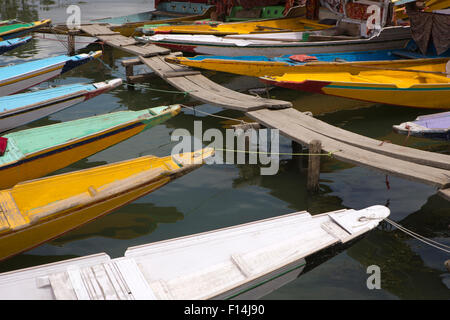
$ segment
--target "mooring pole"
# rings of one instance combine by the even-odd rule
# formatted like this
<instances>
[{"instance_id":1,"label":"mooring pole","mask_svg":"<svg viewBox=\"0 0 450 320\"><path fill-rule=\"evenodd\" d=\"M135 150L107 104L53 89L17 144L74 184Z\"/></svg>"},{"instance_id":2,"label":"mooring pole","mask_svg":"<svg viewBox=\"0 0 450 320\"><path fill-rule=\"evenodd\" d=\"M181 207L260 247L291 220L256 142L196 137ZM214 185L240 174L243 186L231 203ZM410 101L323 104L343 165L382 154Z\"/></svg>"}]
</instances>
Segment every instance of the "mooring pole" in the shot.
<instances>
[{"instance_id":1,"label":"mooring pole","mask_svg":"<svg viewBox=\"0 0 450 320\"><path fill-rule=\"evenodd\" d=\"M75 35L79 32L76 30L69 30L68 33L68 55L71 56L75 54Z\"/></svg>"},{"instance_id":2,"label":"mooring pole","mask_svg":"<svg viewBox=\"0 0 450 320\"><path fill-rule=\"evenodd\" d=\"M309 145L309 157L308 166L307 187L308 191L315 192L319 190L320 166L320 156L322 149L321 142L318 140L313 140Z\"/></svg>"}]
</instances>

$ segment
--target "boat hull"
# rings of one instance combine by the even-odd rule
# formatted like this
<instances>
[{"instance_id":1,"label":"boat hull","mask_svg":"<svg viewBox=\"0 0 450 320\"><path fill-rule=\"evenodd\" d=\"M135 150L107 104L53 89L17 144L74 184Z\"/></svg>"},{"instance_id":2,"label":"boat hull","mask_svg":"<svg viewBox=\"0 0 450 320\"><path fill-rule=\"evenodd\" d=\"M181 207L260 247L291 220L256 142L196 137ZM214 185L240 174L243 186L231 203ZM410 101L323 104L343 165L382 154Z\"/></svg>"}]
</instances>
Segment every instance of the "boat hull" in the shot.
<instances>
[{"instance_id":1,"label":"boat hull","mask_svg":"<svg viewBox=\"0 0 450 320\"><path fill-rule=\"evenodd\" d=\"M401 49L405 48L410 40L410 37L405 39L385 40L372 40L366 39L349 42L342 41L338 43L333 43L330 41L327 43L301 43L277 44L269 43L267 44L242 46L214 44L178 43L163 40L159 41L149 41L149 42L172 50L198 54L211 55L240 56L249 56L262 55L268 57L276 57L286 55L307 54L311 55L319 53L334 53L341 52L364 51L388 49Z\"/></svg>"},{"instance_id":2,"label":"boat hull","mask_svg":"<svg viewBox=\"0 0 450 320\"><path fill-rule=\"evenodd\" d=\"M69 94L63 94L56 98L41 101L37 103L31 103L27 106L25 106L5 112L0 112L0 132L4 132L18 127L42 118L88 100L108 91L121 84L123 82L120 80L109 83L99 83L92 86L85 85L86 89L82 88ZM40 92L34 92L30 94L23 94L23 96L29 95L31 100L34 95L38 101L39 97L36 93L40 93L44 96L54 89L50 89L48 90L43 90ZM1 105L2 98L0 98L0 103ZM17 101L17 95L14 95ZM95 87L95 89L91 89L91 87Z\"/></svg>"},{"instance_id":3,"label":"boat hull","mask_svg":"<svg viewBox=\"0 0 450 320\"><path fill-rule=\"evenodd\" d=\"M0 34L0 41L13 39L16 38L23 36L29 33L37 30L40 28L47 26L51 23L51 20L47 19L48 20L37 21L32 23L32 25L25 27L19 27L16 29L11 30L1 33Z\"/></svg>"},{"instance_id":4,"label":"boat hull","mask_svg":"<svg viewBox=\"0 0 450 320\"><path fill-rule=\"evenodd\" d=\"M299 82L278 81L274 81L264 78L263 81L268 83L274 85L291 89L323 94L371 102L410 107L436 109L450 109L450 85L430 85L416 86L409 88L401 88L390 85L354 83L350 83L323 81L307 80Z\"/></svg>"},{"instance_id":5,"label":"boat hull","mask_svg":"<svg viewBox=\"0 0 450 320\"><path fill-rule=\"evenodd\" d=\"M179 112L179 106L178 109L150 118L136 119L132 121L127 121L120 125L113 126L109 129L86 135L83 137L72 139L65 143L49 148L30 153L14 162L7 163L0 167L0 174L2 178L0 181L0 189L8 188L22 181L30 180L38 178L65 167L80 160L110 147L138 134L144 130L161 123L167 120ZM54 134L59 134L56 130ZM9 135L4 136L9 138Z\"/></svg>"},{"instance_id":6,"label":"boat hull","mask_svg":"<svg viewBox=\"0 0 450 320\"><path fill-rule=\"evenodd\" d=\"M178 34L209 35L225 35L265 33L283 32L290 31L292 32L308 30L318 30L331 28L329 27L331 26L318 23L318 21L305 19L298 17L287 17L279 19L268 19L253 21L240 22L222 23L215 25L206 24L198 25L177 25L163 26L146 29L144 33L149 34L165 34L169 33Z\"/></svg>"},{"instance_id":7,"label":"boat hull","mask_svg":"<svg viewBox=\"0 0 450 320\"><path fill-rule=\"evenodd\" d=\"M169 182L171 178L163 178L159 181L142 187L130 190L124 194L112 198L79 210L71 210L61 213L59 217L41 223L4 236L0 238L0 261L12 256L31 249L62 235L68 232L103 216L139 198L160 188Z\"/></svg>"},{"instance_id":8,"label":"boat hull","mask_svg":"<svg viewBox=\"0 0 450 320\"><path fill-rule=\"evenodd\" d=\"M86 63L101 55L101 51L91 54L82 54L74 57L60 58L57 60L53 58L41 60L40 62L32 62L26 63L16 66L3 67L0 71L0 96L4 96L14 94L59 76L60 75Z\"/></svg>"},{"instance_id":9,"label":"boat hull","mask_svg":"<svg viewBox=\"0 0 450 320\"><path fill-rule=\"evenodd\" d=\"M32 37L27 37L23 38L17 38L0 42L0 55L7 52L17 48L31 41Z\"/></svg>"}]
</instances>

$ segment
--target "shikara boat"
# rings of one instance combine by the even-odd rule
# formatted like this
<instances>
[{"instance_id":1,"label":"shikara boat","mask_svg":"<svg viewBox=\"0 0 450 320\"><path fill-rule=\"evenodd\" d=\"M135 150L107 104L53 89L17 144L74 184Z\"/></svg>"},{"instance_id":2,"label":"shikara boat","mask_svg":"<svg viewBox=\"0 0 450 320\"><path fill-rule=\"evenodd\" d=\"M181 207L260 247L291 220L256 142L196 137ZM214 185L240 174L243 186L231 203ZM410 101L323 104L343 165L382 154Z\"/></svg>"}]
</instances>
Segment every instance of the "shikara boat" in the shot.
<instances>
[{"instance_id":1,"label":"shikara boat","mask_svg":"<svg viewBox=\"0 0 450 320\"><path fill-rule=\"evenodd\" d=\"M136 37L137 41L144 43L151 43L177 51L209 55L232 56L256 56L277 57L286 55L330 53L395 49L404 49L411 39L410 27L395 26L383 28L379 33L368 38L327 35L307 35L312 32L299 32L237 35L221 37L210 35L164 34L149 36ZM326 30L316 32L325 32Z\"/></svg>"},{"instance_id":2,"label":"shikara boat","mask_svg":"<svg viewBox=\"0 0 450 320\"><path fill-rule=\"evenodd\" d=\"M2 136L0 140L6 141L6 145L0 153L0 181L0 189L11 187L19 182L38 178L69 165L127 139L147 129L163 122L178 114L181 108L179 105L152 108L140 111L123 111L40 127L9 133Z\"/></svg>"},{"instance_id":3,"label":"shikara boat","mask_svg":"<svg viewBox=\"0 0 450 320\"><path fill-rule=\"evenodd\" d=\"M0 96L4 96L16 93L24 90L43 82L54 78L62 74L101 56L102 51L98 51L87 54L81 54L73 56L64 55L48 58L0 68Z\"/></svg>"},{"instance_id":4,"label":"shikara boat","mask_svg":"<svg viewBox=\"0 0 450 320\"><path fill-rule=\"evenodd\" d=\"M10 51L14 49L27 43L32 40L32 37L30 36L26 37L20 38L15 38L10 40L0 41L0 54Z\"/></svg>"},{"instance_id":5,"label":"shikara boat","mask_svg":"<svg viewBox=\"0 0 450 320\"><path fill-rule=\"evenodd\" d=\"M256 77L281 75L291 72L301 72L303 67L318 62L334 62L338 61L343 62L370 61L389 61L407 58L433 58L438 57L433 55L425 55L402 49L404 50L379 50L343 53L320 53L312 55L287 55L280 57L271 58L263 56L240 56L236 57L222 56L211 56L203 55L192 57L176 57L174 56L166 57L165 60L171 63L183 65L191 67ZM450 57L450 50L447 55Z\"/></svg>"},{"instance_id":6,"label":"shikara boat","mask_svg":"<svg viewBox=\"0 0 450 320\"><path fill-rule=\"evenodd\" d=\"M264 6L254 7L250 9L245 9L241 6L233 6L230 13L225 17L224 22L239 22L256 20L271 19L278 19L284 17L285 6ZM154 21L153 23L145 25L137 29L138 33L143 34L153 34L152 29L162 26L166 26L178 24L203 24L216 25L220 22L209 19L200 19L202 20L184 21L176 23L162 23L158 21ZM297 15L304 14L303 10L298 10L303 8L296 7L291 9L285 16L289 16L293 12Z\"/></svg>"},{"instance_id":7,"label":"shikara boat","mask_svg":"<svg viewBox=\"0 0 450 320\"><path fill-rule=\"evenodd\" d=\"M0 132L4 132L44 117L95 97L101 94L113 89L122 84L122 79L116 79L92 84L77 84L64 86L43 90L36 91L32 92L0 97Z\"/></svg>"},{"instance_id":8,"label":"shikara boat","mask_svg":"<svg viewBox=\"0 0 450 320\"><path fill-rule=\"evenodd\" d=\"M29 23L24 23L20 22L20 23L13 22L0 25L0 40L6 40L15 38L20 37L30 32L35 31L42 27L47 26L51 23L51 19L37 21Z\"/></svg>"},{"instance_id":9,"label":"shikara boat","mask_svg":"<svg viewBox=\"0 0 450 320\"><path fill-rule=\"evenodd\" d=\"M298 73L287 73L281 76L267 77L260 78L265 82L281 87L342 97L365 101L411 107L438 109L450 109L450 63L448 58L438 58L436 59L423 59L373 62L369 63L359 62L341 64L337 63L326 64L326 68L319 63L312 64Z\"/></svg>"},{"instance_id":10,"label":"shikara boat","mask_svg":"<svg viewBox=\"0 0 450 320\"><path fill-rule=\"evenodd\" d=\"M19 253L30 249L83 225L160 188L175 179L186 174L202 165L205 158L211 155L213 149L205 149L192 153L188 153L160 158L153 156L149 156L88 169L21 183L10 189L0 191L0 261Z\"/></svg>"},{"instance_id":11,"label":"shikara boat","mask_svg":"<svg viewBox=\"0 0 450 320\"><path fill-rule=\"evenodd\" d=\"M294 280L301 274L306 264L305 258L328 247L335 246L357 239L374 228L391 213L385 206L373 206L360 210L346 209L314 215L304 211L207 232L128 248L123 257L112 259L104 253L29 268L0 274L0 300L168 300L241 299L254 300L260 298ZM36 220L47 217L45 201L38 200L26 205L27 216L39 215ZM75 185L73 195L83 192L83 199L91 199L88 189L97 181L83 183L77 182L72 184L66 175L68 183L64 185ZM70 206L69 200L61 200L50 207L49 211ZM52 189L44 185L45 190L49 189L50 195L45 197L46 202L56 193L57 186ZM32 188L22 184L9 191L12 195L16 188ZM17 199L14 208L27 202ZM99 191L97 197L101 197L104 191ZM99 187L93 185L94 193ZM82 200L77 200L77 209ZM44 206L35 210L36 205ZM58 193L59 198L66 193ZM8 241L14 246L16 241Z\"/></svg>"},{"instance_id":12,"label":"shikara boat","mask_svg":"<svg viewBox=\"0 0 450 320\"><path fill-rule=\"evenodd\" d=\"M330 26L318 23L318 21L306 19L298 17L284 17L286 18L272 19L266 19L253 21L237 22L210 24L194 24L161 26L153 28L148 28L143 31L146 34L179 34L202 35L230 35L241 34L264 33L291 32L309 30L318 30L330 28Z\"/></svg>"},{"instance_id":13,"label":"shikara boat","mask_svg":"<svg viewBox=\"0 0 450 320\"><path fill-rule=\"evenodd\" d=\"M204 3L183 2L177 1L165 1L159 3L155 9L155 10L117 17L112 17L92 20L93 23L106 23L111 25L111 30L118 32L125 36L141 35L140 31L136 29L150 23L167 24L178 23L184 21L192 21L204 19L209 19L212 11L214 10L214 6Z\"/></svg>"},{"instance_id":14,"label":"shikara boat","mask_svg":"<svg viewBox=\"0 0 450 320\"><path fill-rule=\"evenodd\" d=\"M438 140L450 141L450 112L443 112L439 113L419 116L414 121L410 121L397 125L393 126L394 131L400 134Z\"/></svg>"}]
</instances>

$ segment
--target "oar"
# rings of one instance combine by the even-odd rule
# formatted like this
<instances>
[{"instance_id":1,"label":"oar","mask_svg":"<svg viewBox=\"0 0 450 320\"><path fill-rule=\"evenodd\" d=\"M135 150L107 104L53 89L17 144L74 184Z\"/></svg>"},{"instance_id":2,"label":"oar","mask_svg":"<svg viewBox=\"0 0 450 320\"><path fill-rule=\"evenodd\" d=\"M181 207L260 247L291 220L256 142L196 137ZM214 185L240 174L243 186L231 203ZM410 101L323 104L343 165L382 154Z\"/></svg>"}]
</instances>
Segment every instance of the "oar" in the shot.
<instances>
[{"instance_id":1,"label":"oar","mask_svg":"<svg viewBox=\"0 0 450 320\"><path fill-rule=\"evenodd\" d=\"M293 30L287 29L278 28L274 27L263 26L257 25L256 28L261 29L277 30L278 31L293 32Z\"/></svg>"}]
</instances>

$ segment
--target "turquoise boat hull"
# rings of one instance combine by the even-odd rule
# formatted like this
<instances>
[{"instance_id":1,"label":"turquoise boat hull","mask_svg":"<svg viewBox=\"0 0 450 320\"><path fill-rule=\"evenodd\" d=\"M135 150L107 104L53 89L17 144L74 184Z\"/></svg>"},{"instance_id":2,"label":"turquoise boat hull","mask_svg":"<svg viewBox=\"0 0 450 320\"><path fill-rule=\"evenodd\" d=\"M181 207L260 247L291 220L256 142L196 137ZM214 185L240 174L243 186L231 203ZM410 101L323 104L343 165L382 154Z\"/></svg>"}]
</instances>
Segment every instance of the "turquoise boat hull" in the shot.
<instances>
[{"instance_id":1,"label":"turquoise boat hull","mask_svg":"<svg viewBox=\"0 0 450 320\"><path fill-rule=\"evenodd\" d=\"M64 86L43 90L36 91L32 92L0 97L0 132L7 131L18 127L60 111L90 99L115 88L123 83L121 79L113 79L115 80L91 84L77 84Z\"/></svg>"},{"instance_id":2,"label":"turquoise boat hull","mask_svg":"<svg viewBox=\"0 0 450 320\"><path fill-rule=\"evenodd\" d=\"M14 94L56 77L88 62L101 55L101 51L91 53L72 56L63 55L24 63L0 68L0 96L4 96Z\"/></svg>"}]
</instances>

